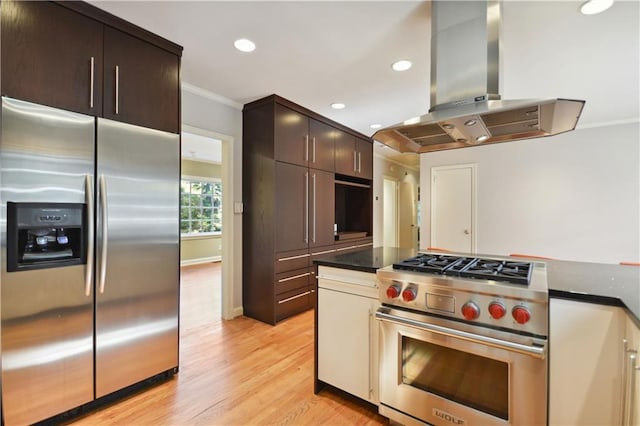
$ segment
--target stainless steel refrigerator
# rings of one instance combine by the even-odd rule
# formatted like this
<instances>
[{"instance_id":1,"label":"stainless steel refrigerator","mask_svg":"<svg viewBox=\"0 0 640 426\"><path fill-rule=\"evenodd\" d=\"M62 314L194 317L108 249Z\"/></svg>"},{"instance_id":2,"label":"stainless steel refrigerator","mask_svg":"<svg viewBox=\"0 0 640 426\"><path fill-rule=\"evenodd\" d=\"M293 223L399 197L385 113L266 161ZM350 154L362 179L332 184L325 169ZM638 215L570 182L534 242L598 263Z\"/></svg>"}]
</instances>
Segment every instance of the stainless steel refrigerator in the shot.
<instances>
[{"instance_id":1,"label":"stainless steel refrigerator","mask_svg":"<svg viewBox=\"0 0 640 426\"><path fill-rule=\"evenodd\" d=\"M179 263L179 214L180 144L178 135L69 112L8 98L2 98L2 132L0 142L0 181L1 301L2 403L5 424L25 424L42 420L159 374L177 372L178 361Z\"/></svg>"}]
</instances>

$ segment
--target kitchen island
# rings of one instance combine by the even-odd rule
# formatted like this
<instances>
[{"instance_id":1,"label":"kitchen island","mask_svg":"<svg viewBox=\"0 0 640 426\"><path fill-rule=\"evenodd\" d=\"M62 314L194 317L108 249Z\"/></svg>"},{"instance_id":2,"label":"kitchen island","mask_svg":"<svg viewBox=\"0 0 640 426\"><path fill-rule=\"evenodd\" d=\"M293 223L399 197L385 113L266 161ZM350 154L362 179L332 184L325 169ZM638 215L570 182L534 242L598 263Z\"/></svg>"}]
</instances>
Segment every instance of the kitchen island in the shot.
<instances>
[{"instance_id":1,"label":"kitchen island","mask_svg":"<svg viewBox=\"0 0 640 426\"><path fill-rule=\"evenodd\" d=\"M547 265L547 277L550 298L558 298L625 308L631 315L636 324L640 327L640 267L621 265L555 260L543 260ZM348 253L329 255L316 260L315 264L326 266L373 273L378 269L415 255L418 250L389 247L374 247ZM509 259L505 256L481 255L485 257ZM532 257L531 261L541 261Z\"/></svg>"},{"instance_id":2,"label":"kitchen island","mask_svg":"<svg viewBox=\"0 0 640 426\"><path fill-rule=\"evenodd\" d=\"M617 424L623 421L633 424L634 419L639 419L640 389L635 358L640 347L640 268L631 266L530 258L525 260L546 263L549 298L549 419L548 424L578 424L595 419L602 424ZM374 405L378 405L378 325L373 315L380 305L376 275L377 270L415 255L419 251L385 247L375 247L348 253L330 255L314 261L318 268L318 304L316 312L316 364L315 387L317 393L327 384L347 391ZM327 361L326 353L341 351L341 358ZM335 365L340 365L340 375L332 376ZM508 257L488 255L492 258L509 259ZM325 366L318 375L318 363ZM334 340L339 335L344 337L340 342ZM350 374L354 380L345 380Z\"/></svg>"}]
</instances>

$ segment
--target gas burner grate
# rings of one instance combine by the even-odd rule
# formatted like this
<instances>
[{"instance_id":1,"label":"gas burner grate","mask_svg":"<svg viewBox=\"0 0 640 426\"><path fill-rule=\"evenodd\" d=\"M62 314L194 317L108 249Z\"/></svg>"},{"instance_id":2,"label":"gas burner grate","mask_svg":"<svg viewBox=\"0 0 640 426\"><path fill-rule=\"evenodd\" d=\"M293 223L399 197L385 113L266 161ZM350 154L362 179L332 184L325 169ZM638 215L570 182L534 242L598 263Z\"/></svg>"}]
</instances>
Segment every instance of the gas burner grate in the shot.
<instances>
[{"instance_id":1,"label":"gas burner grate","mask_svg":"<svg viewBox=\"0 0 640 426\"><path fill-rule=\"evenodd\" d=\"M530 262L475 258L470 258L457 256L423 253L413 257L393 264L393 269L396 269L453 276L501 281L528 286L530 281L532 266Z\"/></svg>"},{"instance_id":2,"label":"gas burner grate","mask_svg":"<svg viewBox=\"0 0 640 426\"><path fill-rule=\"evenodd\" d=\"M530 262L525 262L501 260L485 259L477 258L460 271L459 275L463 277L477 278L481 278L499 281L505 281L516 284L524 285L528 285L530 281L530 277L532 269Z\"/></svg>"},{"instance_id":3,"label":"gas burner grate","mask_svg":"<svg viewBox=\"0 0 640 426\"><path fill-rule=\"evenodd\" d=\"M416 256L393 264L393 269L399 269L420 272L426 272L442 274L446 270L454 265L456 265L465 260L467 258L455 256L428 254L420 254Z\"/></svg>"}]
</instances>

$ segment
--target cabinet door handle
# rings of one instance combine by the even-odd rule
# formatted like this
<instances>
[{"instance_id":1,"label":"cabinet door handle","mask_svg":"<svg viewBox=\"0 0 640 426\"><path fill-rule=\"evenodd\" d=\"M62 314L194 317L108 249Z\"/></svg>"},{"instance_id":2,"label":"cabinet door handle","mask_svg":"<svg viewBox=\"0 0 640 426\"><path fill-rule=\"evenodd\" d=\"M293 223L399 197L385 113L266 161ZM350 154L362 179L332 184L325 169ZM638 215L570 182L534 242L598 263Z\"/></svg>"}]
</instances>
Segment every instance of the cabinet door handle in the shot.
<instances>
[{"instance_id":1,"label":"cabinet door handle","mask_svg":"<svg viewBox=\"0 0 640 426\"><path fill-rule=\"evenodd\" d=\"M306 292L278 301L278 304L283 304L301 297L303 297L308 295L312 292L310 291L306 291Z\"/></svg>"},{"instance_id":2,"label":"cabinet door handle","mask_svg":"<svg viewBox=\"0 0 640 426\"><path fill-rule=\"evenodd\" d=\"M309 243L309 174L307 171L305 174L305 207L304 212L305 210L304 217L305 221L304 238L304 243Z\"/></svg>"},{"instance_id":3,"label":"cabinet door handle","mask_svg":"<svg viewBox=\"0 0 640 426\"><path fill-rule=\"evenodd\" d=\"M119 114L119 66L116 65L115 68L115 114Z\"/></svg>"},{"instance_id":4,"label":"cabinet door handle","mask_svg":"<svg viewBox=\"0 0 640 426\"><path fill-rule=\"evenodd\" d=\"M312 139L312 162L315 163L316 161L316 139L314 136Z\"/></svg>"},{"instance_id":5,"label":"cabinet door handle","mask_svg":"<svg viewBox=\"0 0 640 426\"><path fill-rule=\"evenodd\" d=\"M355 172L357 171L356 162L356 151L353 151L353 171Z\"/></svg>"},{"instance_id":6,"label":"cabinet door handle","mask_svg":"<svg viewBox=\"0 0 640 426\"><path fill-rule=\"evenodd\" d=\"M307 134L305 137L305 156L304 161L307 162L309 161L309 137Z\"/></svg>"},{"instance_id":7,"label":"cabinet door handle","mask_svg":"<svg viewBox=\"0 0 640 426\"><path fill-rule=\"evenodd\" d=\"M281 279L278 280L278 283L286 282L307 276L311 275L310 274L309 272L306 273L297 275Z\"/></svg>"},{"instance_id":8,"label":"cabinet door handle","mask_svg":"<svg viewBox=\"0 0 640 426\"><path fill-rule=\"evenodd\" d=\"M310 256L310 254L305 254L301 255L287 257L277 259L280 262L292 260L299 259Z\"/></svg>"},{"instance_id":9,"label":"cabinet door handle","mask_svg":"<svg viewBox=\"0 0 640 426\"><path fill-rule=\"evenodd\" d=\"M312 183L313 195L312 199L313 203L312 210L313 220L313 224L312 231L313 229L312 238L312 242L315 243L316 241L316 176L315 172L312 176Z\"/></svg>"},{"instance_id":10,"label":"cabinet door handle","mask_svg":"<svg viewBox=\"0 0 640 426\"><path fill-rule=\"evenodd\" d=\"M358 152L358 173L361 173L361 152Z\"/></svg>"},{"instance_id":11,"label":"cabinet door handle","mask_svg":"<svg viewBox=\"0 0 640 426\"><path fill-rule=\"evenodd\" d=\"M95 61L94 57L90 57L90 98L89 107L92 109L94 106L94 77L95 79L94 70Z\"/></svg>"}]
</instances>

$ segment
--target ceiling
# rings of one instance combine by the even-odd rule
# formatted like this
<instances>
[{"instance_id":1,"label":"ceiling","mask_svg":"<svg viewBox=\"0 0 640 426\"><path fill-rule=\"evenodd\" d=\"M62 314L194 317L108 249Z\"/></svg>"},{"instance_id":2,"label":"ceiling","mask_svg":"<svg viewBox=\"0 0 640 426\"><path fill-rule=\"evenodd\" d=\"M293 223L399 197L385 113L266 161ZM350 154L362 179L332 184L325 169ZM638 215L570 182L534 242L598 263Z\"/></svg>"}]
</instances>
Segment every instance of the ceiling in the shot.
<instances>
[{"instance_id":1,"label":"ceiling","mask_svg":"<svg viewBox=\"0 0 640 426\"><path fill-rule=\"evenodd\" d=\"M391 125L428 112L429 106L430 3L422 1L160 1L91 1L98 7L184 46L181 77L188 87L201 89L223 97L236 107L274 93L366 134L373 135L372 124ZM506 0L502 5L501 95L503 99L536 98L571 98L587 100L578 128L637 121L639 116L640 32L639 1L618 1L604 13L588 16L579 13L580 1L538 1ZM233 47L234 40L244 37L253 40L258 48L252 53L241 53ZM393 71L390 64L399 59L411 59L414 67L404 72ZM398 160L418 164L418 155L395 153ZM346 109L334 110L329 106L334 102L346 103ZM375 151L386 155L393 151L376 144Z\"/></svg>"}]
</instances>

